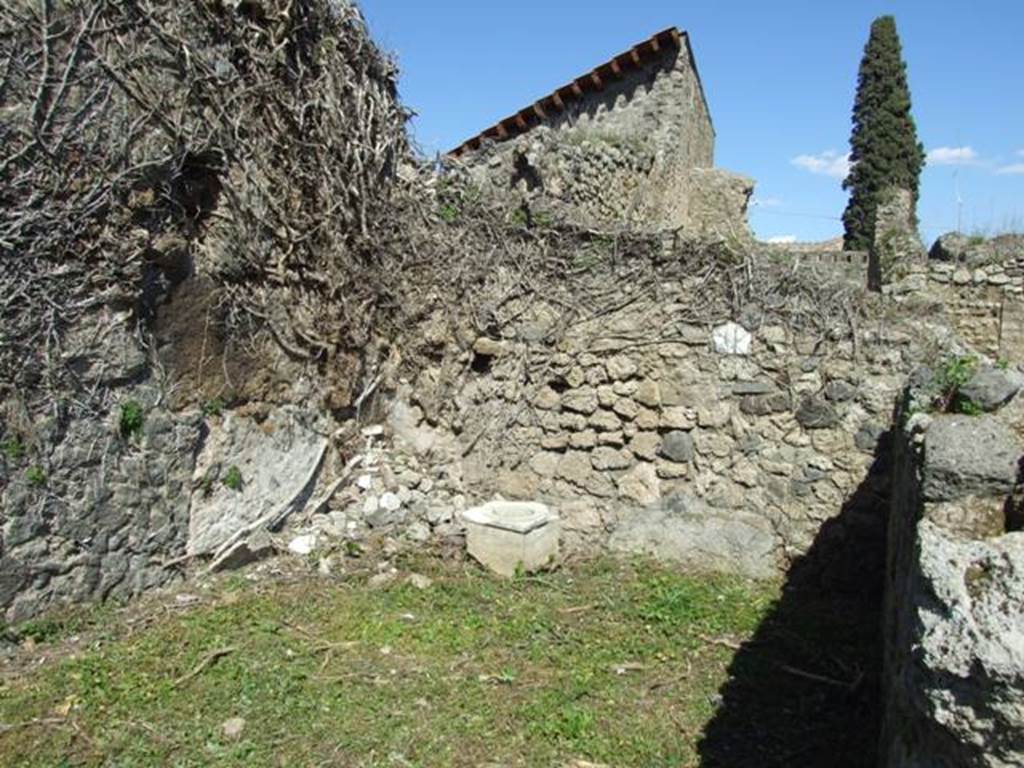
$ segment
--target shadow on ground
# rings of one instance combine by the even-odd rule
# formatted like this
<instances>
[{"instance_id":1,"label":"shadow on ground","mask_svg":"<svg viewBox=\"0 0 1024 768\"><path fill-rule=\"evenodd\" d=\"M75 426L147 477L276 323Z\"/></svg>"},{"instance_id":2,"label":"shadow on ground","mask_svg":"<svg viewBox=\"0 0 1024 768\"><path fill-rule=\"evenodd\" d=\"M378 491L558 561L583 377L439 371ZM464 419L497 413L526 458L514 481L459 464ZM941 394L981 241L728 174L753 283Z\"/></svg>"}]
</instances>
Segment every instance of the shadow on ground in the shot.
<instances>
[{"instance_id":1,"label":"shadow on ground","mask_svg":"<svg viewBox=\"0 0 1024 768\"><path fill-rule=\"evenodd\" d=\"M837 517L823 526L808 554L791 567L781 598L750 640L742 645L729 668L730 678L720 691L721 701L698 746L702 768L771 768L775 766L810 768L874 768L877 764L880 717L879 681L881 665L881 603L885 561L885 538L890 488L890 441L887 434L879 440L872 469Z\"/></svg>"}]
</instances>

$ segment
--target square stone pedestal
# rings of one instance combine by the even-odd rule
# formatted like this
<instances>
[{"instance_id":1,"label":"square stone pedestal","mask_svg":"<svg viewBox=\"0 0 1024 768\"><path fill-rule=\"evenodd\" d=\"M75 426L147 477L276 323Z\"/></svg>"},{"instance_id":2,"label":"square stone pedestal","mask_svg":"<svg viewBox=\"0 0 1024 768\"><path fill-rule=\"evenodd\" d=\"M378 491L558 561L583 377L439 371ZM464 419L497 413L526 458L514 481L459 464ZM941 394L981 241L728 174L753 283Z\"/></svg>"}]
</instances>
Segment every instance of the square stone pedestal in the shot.
<instances>
[{"instance_id":1,"label":"square stone pedestal","mask_svg":"<svg viewBox=\"0 0 1024 768\"><path fill-rule=\"evenodd\" d=\"M467 533L467 548L470 555L492 571L507 577L514 576L519 568L528 573L539 570L554 560L558 553L560 527L558 517L545 505L537 503L495 501L467 510L463 515Z\"/></svg>"}]
</instances>

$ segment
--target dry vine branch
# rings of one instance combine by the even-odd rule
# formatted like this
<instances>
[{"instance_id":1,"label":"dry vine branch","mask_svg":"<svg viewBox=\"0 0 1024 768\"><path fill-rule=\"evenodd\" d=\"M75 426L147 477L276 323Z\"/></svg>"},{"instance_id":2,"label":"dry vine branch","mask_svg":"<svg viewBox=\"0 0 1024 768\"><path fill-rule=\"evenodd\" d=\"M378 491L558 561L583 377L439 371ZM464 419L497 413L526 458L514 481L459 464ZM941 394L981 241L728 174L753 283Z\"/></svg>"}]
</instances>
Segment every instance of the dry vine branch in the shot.
<instances>
[{"instance_id":1,"label":"dry vine branch","mask_svg":"<svg viewBox=\"0 0 1024 768\"><path fill-rule=\"evenodd\" d=\"M0 276L0 395L16 392L35 402L54 402L83 389L77 374L84 349L67 331L96 313L126 314L144 327L171 290L190 275L208 275L217 288L219 313L228 330L250 337L272 334L298 358L318 359L365 344L382 291L368 275L388 268L389 255L368 239L380 227L390 228L396 168L408 155L404 112L395 99L395 66L372 45L356 8L344 0L268 0L258 3L166 3L155 0L16 0L0 8ZM104 387L76 400L88 410L103 408Z\"/></svg>"}]
</instances>

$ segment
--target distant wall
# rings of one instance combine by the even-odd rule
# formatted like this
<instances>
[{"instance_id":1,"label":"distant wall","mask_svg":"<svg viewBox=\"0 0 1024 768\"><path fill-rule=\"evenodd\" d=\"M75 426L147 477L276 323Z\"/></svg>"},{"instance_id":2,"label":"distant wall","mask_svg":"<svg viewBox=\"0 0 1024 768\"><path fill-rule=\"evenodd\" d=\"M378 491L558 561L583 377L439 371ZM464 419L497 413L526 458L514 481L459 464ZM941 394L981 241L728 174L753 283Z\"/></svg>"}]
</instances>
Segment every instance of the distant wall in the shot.
<instances>
[{"instance_id":1,"label":"distant wall","mask_svg":"<svg viewBox=\"0 0 1024 768\"><path fill-rule=\"evenodd\" d=\"M703 198L717 199L731 209L744 209L753 184L739 178L738 195L719 179L694 178L693 169L711 169L714 157L714 132L701 87L687 48L668 48L596 93L588 93L539 127L513 140L486 144L482 149L461 157L478 185L492 192L510 193L537 205L558 210L587 225L602 227L633 225L655 229L671 229L719 218L692 203L697 187Z\"/></svg>"},{"instance_id":2,"label":"distant wall","mask_svg":"<svg viewBox=\"0 0 1024 768\"><path fill-rule=\"evenodd\" d=\"M1024 360L1024 273L1014 258L973 266L954 262L930 260L926 263L913 265L908 276L899 282L885 287L884 291L898 302L928 298L941 304L954 330L974 347L992 357L1013 360Z\"/></svg>"},{"instance_id":3,"label":"distant wall","mask_svg":"<svg viewBox=\"0 0 1024 768\"><path fill-rule=\"evenodd\" d=\"M819 250L809 249L791 249L784 247L776 247L766 253L768 257L776 260L789 262L798 267L802 265L819 265L866 270L868 261L868 253L864 251L851 251L823 249Z\"/></svg>"}]
</instances>

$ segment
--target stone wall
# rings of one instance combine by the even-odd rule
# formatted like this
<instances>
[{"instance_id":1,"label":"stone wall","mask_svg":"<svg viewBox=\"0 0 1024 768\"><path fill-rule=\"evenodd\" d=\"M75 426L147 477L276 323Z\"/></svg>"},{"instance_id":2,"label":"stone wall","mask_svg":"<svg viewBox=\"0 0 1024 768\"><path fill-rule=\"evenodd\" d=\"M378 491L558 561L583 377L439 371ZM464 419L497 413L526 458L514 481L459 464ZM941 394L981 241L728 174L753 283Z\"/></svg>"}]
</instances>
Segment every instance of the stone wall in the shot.
<instances>
[{"instance_id":1,"label":"stone wall","mask_svg":"<svg viewBox=\"0 0 1024 768\"><path fill-rule=\"evenodd\" d=\"M869 254L865 251L847 251L831 248L820 249L769 244L760 244L759 258L771 262L789 265L794 271L811 270L827 273L830 277L843 280L857 286L865 286L869 259Z\"/></svg>"},{"instance_id":2,"label":"stone wall","mask_svg":"<svg viewBox=\"0 0 1024 768\"><path fill-rule=\"evenodd\" d=\"M548 207L586 225L605 228L631 225L654 229L697 228L737 229L746 233L745 212L753 182L712 169L714 134L701 85L688 49L665 47L660 54L595 93L588 93L537 128L517 138L499 143L490 143L458 160L468 166L476 183L487 192L508 195L537 206ZM707 173L694 175L694 169L706 169Z\"/></svg>"},{"instance_id":3,"label":"stone wall","mask_svg":"<svg viewBox=\"0 0 1024 768\"><path fill-rule=\"evenodd\" d=\"M918 233L914 195L908 189L890 188L884 192L876 211L873 242L869 253L868 284L876 290L903 277L908 269L925 261L926 253Z\"/></svg>"},{"instance_id":4,"label":"stone wall","mask_svg":"<svg viewBox=\"0 0 1024 768\"><path fill-rule=\"evenodd\" d=\"M980 351L992 357L1013 360L1024 360L1024 273L1015 254L997 254L995 258L975 263L951 261L932 258L925 262L911 264L902 280L884 287L883 291L897 302L918 301L925 297L942 305L952 327L966 341Z\"/></svg>"},{"instance_id":5,"label":"stone wall","mask_svg":"<svg viewBox=\"0 0 1024 768\"><path fill-rule=\"evenodd\" d=\"M94 407L88 415L72 413L75 403L55 400L46 416L33 415L14 397L3 403L0 466L0 620L17 621L56 604L133 596L180 575L180 570L166 564L184 555L189 523L189 505L195 456L201 442L202 420L197 412L176 414L168 410L163 390L151 376L143 348L125 320L101 313L74 329L83 336L75 366L83 386L95 390L110 387L105 407ZM138 405L143 421L137 433L123 434L120 422L121 408Z\"/></svg>"},{"instance_id":6,"label":"stone wall","mask_svg":"<svg viewBox=\"0 0 1024 768\"><path fill-rule=\"evenodd\" d=\"M228 407L209 400L203 410L196 407L173 409L170 388L155 373L137 339L117 325L107 329L79 362L84 384L110 386L107 406L87 416L68 414L65 404L56 404L52 416L34 418L14 400L3 407L0 460L0 621L16 622L58 605L132 597L186 576L197 564L243 563L248 555L235 546L247 532L281 529L291 513L306 507L324 471L338 472L339 451L329 450L332 421L310 379L293 370L292 390L286 399L302 402L301 407L264 399ZM125 433L121 416L124 407L138 408L139 429ZM276 547L267 542L259 555L271 554Z\"/></svg>"},{"instance_id":7,"label":"stone wall","mask_svg":"<svg viewBox=\"0 0 1024 768\"><path fill-rule=\"evenodd\" d=\"M555 311L533 296L528 310L489 337L480 337L465 357L423 371L406 392L419 423L454 432L464 490L470 500L542 500L560 512L570 548L646 550L696 568L710 568L764 576L779 573L808 550L824 524L845 510L852 526L831 529L835 542L859 538L877 562L833 562L831 578L856 585L881 576L886 479L871 472L897 395L928 331L911 334L894 328L861 330L854 337L838 333L832 340L761 321L755 307L738 322L696 323L673 297L700 289L696 283L665 281L662 301L630 300L630 286L620 286L619 309L576 324L554 348L544 338Z\"/></svg>"},{"instance_id":8,"label":"stone wall","mask_svg":"<svg viewBox=\"0 0 1024 768\"><path fill-rule=\"evenodd\" d=\"M927 413L930 396L918 387L910 389L899 415L901 425L896 439L893 506L890 519L885 620L885 716L882 743L882 764L888 768L931 766L941 768L1024 765L1024 541L1019 510L1024 406L1019 396L997 413L978 416ZM997 406L1020 388L1020 375L983 370L980 388L996 397L975 396L986 410ZM914 377L927 390L928 375Z\"/></svg>"}]
</instances>

